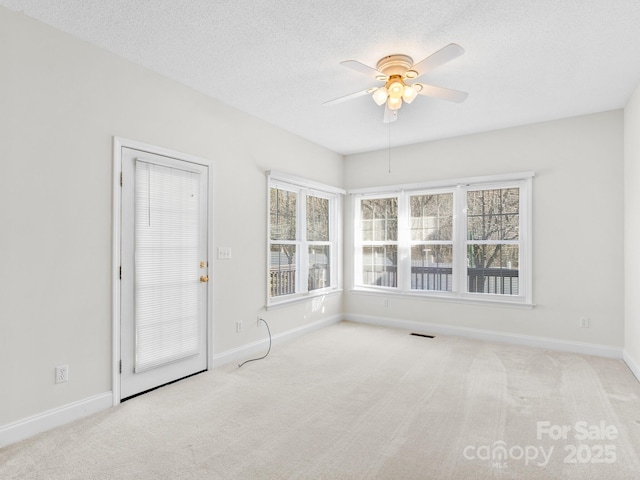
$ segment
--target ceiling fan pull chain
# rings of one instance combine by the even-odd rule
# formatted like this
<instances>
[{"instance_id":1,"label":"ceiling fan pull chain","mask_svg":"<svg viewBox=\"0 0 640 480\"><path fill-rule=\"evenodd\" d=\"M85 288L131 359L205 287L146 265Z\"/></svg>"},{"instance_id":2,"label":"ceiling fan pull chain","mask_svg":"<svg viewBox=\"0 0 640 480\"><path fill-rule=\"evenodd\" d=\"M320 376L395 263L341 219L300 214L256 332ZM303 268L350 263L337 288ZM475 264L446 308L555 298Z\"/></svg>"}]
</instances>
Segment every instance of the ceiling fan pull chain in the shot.
<instances>
[{"instance_id":1,"label":"ceiling fan pull chain","mask_svg":"<svg viewBox=\"0 0 640 480\"><path fill-rule=\"evenodd\" d=\"M388 173L391 174L391 122L389 122L388 125Z\"/></svg>"}]
</instances>

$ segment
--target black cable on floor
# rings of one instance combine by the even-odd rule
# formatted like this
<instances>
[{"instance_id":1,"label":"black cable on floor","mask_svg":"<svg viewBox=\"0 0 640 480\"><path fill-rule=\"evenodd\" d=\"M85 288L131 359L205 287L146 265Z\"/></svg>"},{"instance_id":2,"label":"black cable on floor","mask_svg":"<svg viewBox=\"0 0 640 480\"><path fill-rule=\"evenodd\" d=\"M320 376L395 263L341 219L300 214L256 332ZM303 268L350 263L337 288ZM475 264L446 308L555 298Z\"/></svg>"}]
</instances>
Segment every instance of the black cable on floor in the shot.
<instances>
[{"instance_id":1,"label":"black cable on floor","mask_svg":"<svg viewBox=\"0 0 640 480\"><path fill-rule=\"evenodd\" d=\"M258 318L263 322L264 322L268 331L269 337L269 347L267 353L261 357L250 359L245 361L238 365L238 368L242 367L245 364L254 361L260 360L266 358L270 352L272 344L272 339L270 329L267 322L262 318Z\"/></svg>"}]
</instances>

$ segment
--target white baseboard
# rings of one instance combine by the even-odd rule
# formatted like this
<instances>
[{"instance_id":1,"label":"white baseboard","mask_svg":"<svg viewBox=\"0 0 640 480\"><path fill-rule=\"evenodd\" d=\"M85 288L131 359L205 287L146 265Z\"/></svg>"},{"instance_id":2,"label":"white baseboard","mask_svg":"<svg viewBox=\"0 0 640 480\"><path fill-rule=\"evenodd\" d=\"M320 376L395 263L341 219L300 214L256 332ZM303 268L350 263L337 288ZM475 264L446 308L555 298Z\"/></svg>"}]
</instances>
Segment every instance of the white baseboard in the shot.
<instances>
[{"instance_id":1,"label":"white baseboard","mask_svg":"<svg viewBox=\"0 0 640 480\"><path fill-rule=\"evenodd\" d=\"M40 433L109 408L113 405L113 397L111 391L104 393L63 406L4 426L0 426L0 448L7 445L20 441Z\"/></svg>"},{"instance_id":2,"label":"white baseboard","mask_svg":"<svg viewBox=\"0 0 640 480\"><path fill-rule=\"evenodd\" d=\"M113 393L111 391L82 400L0 427L0 449L4 446L20 441L59 426L112 407L114 399ZM269 339L265 339L214 356L214 368L228 363L245 359L253 355L264 353L268 347ZM335 315L313 323L279 334L272 337L272 345L281 344L292 339L317 330L338 322L343 319L342 315Z\"/></svg>"},{"instance_id":3,"label":"white baseboard","mask_svg":"<svg viewBox=\"0 0 640 480\"><path fill-rule=\"evenodd\" d=\"M639 382L640 380L640 364L629 354L627 350L623 350L623 358L628 367L634 375Z\"/></svg>"},{"instance_id":4,"label":"white baseboard","mask_svg":"<svg viewBox=\"0 0 640 480\"><path fill-rule=\"evenodd\" d=\"M640 382L640 364L621 348L577 342L483 330L427 323L383 317L357 314L340 314L273 336L272 344L277 345L344 320L384 327L405 329L420 333L458 336L473 339L518 345L619 359L623 359ZM0 427L0 448L73 421L109 408L113 406L113 392L106 392L101 394L76 402ZM261 340L214 356L214 368L231 362L243 360L257 354L263 354L268 346L268 338Z\"/></svg>"},{"instance_id":5,"label":"white baseboard","mask_svg":"<svg viewBox=\"0 0 640 480\"><path fill-rule=\"evenodd\" d=\"M233 362L244 360L254 355L260 355L265 354L270 340L266 337L265 339L214 355L214 368ZM294 338L307 334L325 327L339 322L343 319L343 315L339 314L324 319L283 333L272 336L272 345L276 345L284 343ZM267 334L265 328L265 335Z\"/></svg>"},{"instance_id":6,"label":"white baseboard","mask_svg":"<svg viewBox=\"0 0 640 480\"><path fill-rule=\"evenodd\" d=\"M584 354L616 359L623 359L622 348L613 347L602 345L560 340L548 338L506 333L494 331L427 323L383 317L357 314L345 314L344 319L356 322L373 325L410 330L417 333L449 335L479 340L520 345L558 351Z\"/></svg>"}]
</instances>

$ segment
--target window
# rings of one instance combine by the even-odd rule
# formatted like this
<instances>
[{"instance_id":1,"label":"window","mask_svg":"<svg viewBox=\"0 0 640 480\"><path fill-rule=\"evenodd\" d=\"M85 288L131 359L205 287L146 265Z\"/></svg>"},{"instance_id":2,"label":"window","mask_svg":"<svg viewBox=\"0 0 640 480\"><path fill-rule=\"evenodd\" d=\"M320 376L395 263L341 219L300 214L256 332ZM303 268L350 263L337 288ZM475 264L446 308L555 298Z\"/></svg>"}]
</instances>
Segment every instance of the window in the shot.
<instances>
[{"instance_id":1,"label":"window","mask_svg":"<svg viewBox=\"0 0 640 480\"><path fill-rule=\"evenodd\" d=\"M516 187L467 191L467 198L467 276L467 291L473 293L485 293L511 295L519 295L519 259L520 253L519 230L520 189Z\"/></svg>"},{"instance_id":2,"label":"window","mask_svg":"<svg viewBox=\"0 0 640 480\"><path fill-rule=\"evenodd\" d=\"M297 192L284 190L283 188L273 187L270 190L270 257L271 261L270 276L270 293L271 297L295 293L297 262Z\"/></svg>"},{"instance_id":3,"label":"window","mask_svg":"<svg viewBox=\"0 0 640 480\"><path fill-rule=\"evenodd\" d=\"M354 191L355 233L355 288L359 290L376 290L406 295L458 299L531 304L531 244L530 239L531 179L532 173L510 176L488 177L430 184L391 187L379 190Z\"/></svg>"},{"instance_id":4,"label":"window","mask_svg":"<svg viewBox=\"0 0 640 480\"><path fill-rule=\"evenodd\" d=\"M375 285L387 287L397 287L397 265L398 197L379 199L363 199L361 203L362 247L361 246L363 285Z\"/></svg>"},{"instance_id":5,"label":"window","mask_svg":"<svg viewBox=\"0 0 640 480\"><path fill-rule=\"evenodd\" d=\"M300 298L304 295L325 293L339 289L340 278L338 264L340 253L339 249L340 227L339 215L341 206L341 190L328 186L268 171L269 205L268 227L269 233L268 246L268 283L267 306Z\"/></svg>"},{"instance_id":6,"label":"window","mask_svg":"<svg viewBox=\"0 0 640 480\"><path fill-rule=\"evenodd\" d=\"M451 291L453 284L452 278L453 256L453 193L438 193L434 194L421 194L409 196L410 220L410 227L411 289L418 290Z\"/></svg>"}]
</instances>

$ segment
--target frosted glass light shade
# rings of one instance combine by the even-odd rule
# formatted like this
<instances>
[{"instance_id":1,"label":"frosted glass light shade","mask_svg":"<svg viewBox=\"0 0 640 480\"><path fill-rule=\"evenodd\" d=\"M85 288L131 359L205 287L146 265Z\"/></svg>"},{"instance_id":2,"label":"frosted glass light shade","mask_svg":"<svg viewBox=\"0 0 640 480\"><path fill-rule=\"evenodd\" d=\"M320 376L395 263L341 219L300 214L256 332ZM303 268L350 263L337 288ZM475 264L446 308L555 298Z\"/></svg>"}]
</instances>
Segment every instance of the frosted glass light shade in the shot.
<instances>
[{"instance_id":1,"label":"frosted glass light shade","mask_svg":"<svg viewBox=\"0 0 640 480\"><path fill-rule=\"evenodd\" d=\"M406 85L405 85L402 96L403 100L408 104L409 104L415 99L417 95L417 91L412 86Z\"/></svg>"},{"instance_id":2,"label":"frosted glass light shade","mask_svg":"<svg viewBox=\"0 0 640 480\"><path fill-rule=\"evenodd\" d=\"M389 96L393 98L401 98L403 93L403 84L399 82L392 82L388 89L389 91Z\"/></svg>"},{"instance_id":3,"label":"frosted glass light shade","mask_svg":"<svg viewBox=\"0 0 640 480\"><path fill-rule=\"evenodd\" d=\"M387 88L383 87L376 89L372 96L373 100L375 101L377 105L383 105L387 99L388 97L388 92Z\"/></svg>"},{"instance_id":4,"label":"frosted glass light shade","mask_svg":"<svg viewBox=\"0 0 640 480\"><path fill-rule=\"evenodd\" d=\"M393 97L390 96L388 99L387 104L390 110L398 110L402 105L402 99L401 97L397 98Z\"/></svg>"}]
</instances>

